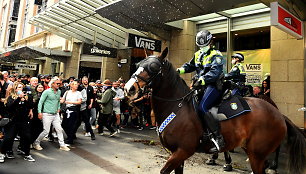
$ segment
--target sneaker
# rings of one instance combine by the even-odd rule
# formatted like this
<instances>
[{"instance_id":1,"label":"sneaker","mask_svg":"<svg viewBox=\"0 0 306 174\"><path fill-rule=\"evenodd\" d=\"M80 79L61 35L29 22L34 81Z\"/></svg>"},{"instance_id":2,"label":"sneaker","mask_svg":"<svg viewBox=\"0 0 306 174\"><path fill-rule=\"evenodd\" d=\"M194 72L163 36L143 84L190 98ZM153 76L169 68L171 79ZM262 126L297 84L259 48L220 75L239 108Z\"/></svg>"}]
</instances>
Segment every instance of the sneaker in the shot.
<instances>
[{"instance_id":1,"label":"sneaker","mask_svg":"<svg viewBox=\"0 0 306 174\"><path fill-rule=\"evenodd\" d=\"M38 144L33 144L33 148L39 151L43 150L43 148Z\"/></svg>"},{"instance_id":2,"label":"sneaker","mask_svg":"<svg viewBox=\"0 0 306 174\"><path fill-rule=\"evenodd\" d=\"M53 132L52 135L54 138L58 138L57 133L55 132Z\"/></svg>"},{"instance_id":3,"label":"sneaker","mask_svg":"<svg viewBox=\"0 0 306 174\"><path fill-rule=\"evenodd\" d=\"M95 140L95 135L93 133L91 136L91 140Z\"/></svg>"},{"instance_id":4,"label":"sneaker","mask_svg":"<svg viewBox=\"0 0 306 174\"><path fill-rule=\"evenodd\" d=\"M66 146L60 146L60 150L66 151L70 151L70 149Z\"/></svg>"},{"instance_id":5,"label":"sneaker","mask_svg":"<svg viewBox=\"0 0 306 174\"><path fill-rule=\"evenodd\" d=\"M138 130L143 130L144 128L143 127L139 127Z\"/></svg>"},{"instance_id":6,"label":"sneaker","mask_svg":"<svg viewBox=\"0 0 306 174\"><path fill-rule=\"evenodd\" d=\"M35 159L30 155L26 156L25 155L24 160L26 160L30 162L35 162Z\"/></svg>"},{"instance_id":7,"label":"sneaker","mask_svg":"<svg viewBox=\"0 0 306 174\"><path fill-rule=\"evenodd\" d=\"M156 128L156 126L152 126L151 125L150 130L155 130Z\"/></svg>"},{"instance_id":8,"label":"sneaker","mask_svg":"<svg viewBox=\"0 0 306 174\"><path fill-rule=\"evenodd\" d=\"M6 151L6 158L10 159L14 159L16 157L14 156L12 151L8 151L7 153Z\"/></svg>"},{"instance_id":9,"label":"sneaker","mask_svg":"<svg viewBox=\"0 0 306 174\"><path fill-rule=\"evenodd\" d=\"M101 136L105 135L104 134L103 132L98 134Z\"/></svg>"},{"instance_id":10,"label":"sneaker","mask_svg":"<svg viewBox=\"0 0 306 174\"><path fill-rule=\"evenodd\" d=\"M112 137L117 134L117 131L113 132L110 134L110 137Z\"/></svg>"},{"instance_id":11,"label":"sneaker","mask_svg":"<svg viewBox=\"0 0 306 174\"><path fill-rule=\"evenodd\" d=\"M91 136L90 132L86 132L84 136L86 137L90 137Z\"/></svg>"},{"instance_id":12,"label":"sneaker","mask_svg":"<svg viewBox=\"0 0 306 174\"><path fill-rule=\"evenodd\" d=\"M71 144L67 143L65 143L65 146L70 147L71 147Z\"/></svg>"},{"instance_id":13,"label":"sneaker","mask_svg":"<svg viewBox=\"0 0 306 174\"><path fill-rule=\"evenodd\" d=\"M5 155L4 154L0 154L0 163L3 163L5 158Z\"/></svg>"},{"instance_id":14,"label":"sneaker","mask_svg":"<svg viewBox=\"0 0 306 174\"><path fill-rule=\"evenodd\" d=\"M48 139L49 142L54 142L54 137L52 136L51 135Z\"/></svg>"}]
</instances>

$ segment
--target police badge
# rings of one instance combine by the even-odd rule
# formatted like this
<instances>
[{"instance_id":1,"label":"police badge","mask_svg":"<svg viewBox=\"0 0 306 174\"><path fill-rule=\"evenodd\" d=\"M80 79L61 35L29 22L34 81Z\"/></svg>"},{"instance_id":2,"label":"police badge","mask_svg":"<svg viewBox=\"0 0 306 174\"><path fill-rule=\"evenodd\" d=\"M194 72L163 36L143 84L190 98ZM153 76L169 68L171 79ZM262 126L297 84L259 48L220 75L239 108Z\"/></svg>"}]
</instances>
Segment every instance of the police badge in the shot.
<instances>
[{"instance_id":1,"label":"police badge","mask_svg":"<svg viewBox=\"0 0 306 174\"><path fill-rule=\"evenodd\" d=\"M231 109L236 110L238 109L238 107L237 103L232 103L230 104L231 108Z\"/></svg>"}]
</instances>

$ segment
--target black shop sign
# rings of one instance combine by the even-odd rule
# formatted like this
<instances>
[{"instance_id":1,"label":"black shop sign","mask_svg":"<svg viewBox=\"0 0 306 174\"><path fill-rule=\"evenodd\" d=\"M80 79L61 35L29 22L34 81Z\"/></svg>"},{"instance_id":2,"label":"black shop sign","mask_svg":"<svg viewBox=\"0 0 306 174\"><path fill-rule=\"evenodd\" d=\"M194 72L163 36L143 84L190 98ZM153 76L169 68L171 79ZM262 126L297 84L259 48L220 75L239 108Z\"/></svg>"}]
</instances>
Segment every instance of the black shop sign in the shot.
<instances>
[{"instance_id":1,"label":"black shop sign","mask_svg":"<svg viewBox=\"0 0 306 174\"><path fill-rule=\"evenodd\" d=\"M96 45L95 45L84 43L83 48L83 54L92 55L100 56L104 57L108 57L115 58L117 57L117 49L113 48L110 48L97 43Z\"/></svg>"},{"instance_id":2,"label":"black shop sign","mask_svg":"<svg viewBox=\"0 0 306 174\"><path fill-rule=\"evenodd\" d=\"M163 43L159 40L156 40L154 39L141 36L136 35L129 33L128 32L128 36L126 41L126 45L127 47L140 48L144 48L148 50L156 51L157 52L161 52L161 43Z\"/></svg>"}]
</instances>

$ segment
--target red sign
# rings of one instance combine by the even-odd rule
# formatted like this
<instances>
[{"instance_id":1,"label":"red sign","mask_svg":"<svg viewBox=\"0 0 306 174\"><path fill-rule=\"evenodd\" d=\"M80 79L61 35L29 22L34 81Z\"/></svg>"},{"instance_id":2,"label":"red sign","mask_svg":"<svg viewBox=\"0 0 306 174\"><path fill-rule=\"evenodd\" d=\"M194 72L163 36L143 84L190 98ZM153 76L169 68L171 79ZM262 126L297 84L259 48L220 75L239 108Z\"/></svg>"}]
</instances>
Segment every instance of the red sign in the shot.
<instances>
[{"instance_id":1,"label":"red sign","mask_svg":"<svg viewBox=\"0 0 306 174\"><path fill-rule=\"evenodd\" d=\"M282 7L276 2L272 2L271 5L271 25L275 26L280 29L292 35L298 39L302 39L303 37L303 22L293 15L286 10Z\"/></svg>"}]
</instances>

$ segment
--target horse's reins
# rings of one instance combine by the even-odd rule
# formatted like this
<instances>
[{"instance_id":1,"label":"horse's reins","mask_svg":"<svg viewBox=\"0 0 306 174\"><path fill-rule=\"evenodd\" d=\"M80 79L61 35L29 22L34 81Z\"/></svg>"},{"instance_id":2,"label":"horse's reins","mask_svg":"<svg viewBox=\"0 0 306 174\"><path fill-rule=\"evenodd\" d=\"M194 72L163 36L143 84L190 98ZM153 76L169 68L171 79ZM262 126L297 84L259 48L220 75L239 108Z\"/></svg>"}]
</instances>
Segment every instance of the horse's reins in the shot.
<instances>
[{"instance_id":1,"label":"horse's reins","mask_svg":"<svg viewBox=\"0 0 306 174\"><path fill-rule=\"evenodd\" d=\"M178 105L179 108L182 107L182 104L184 100L192 94L195 90L196 89L192 89L192 90L182 97L177 99L167 99L156 96L151 95L153 96L152 97L158 100L169 102L172 102L181 101Z\"/></svg>"}]
</instances>

